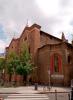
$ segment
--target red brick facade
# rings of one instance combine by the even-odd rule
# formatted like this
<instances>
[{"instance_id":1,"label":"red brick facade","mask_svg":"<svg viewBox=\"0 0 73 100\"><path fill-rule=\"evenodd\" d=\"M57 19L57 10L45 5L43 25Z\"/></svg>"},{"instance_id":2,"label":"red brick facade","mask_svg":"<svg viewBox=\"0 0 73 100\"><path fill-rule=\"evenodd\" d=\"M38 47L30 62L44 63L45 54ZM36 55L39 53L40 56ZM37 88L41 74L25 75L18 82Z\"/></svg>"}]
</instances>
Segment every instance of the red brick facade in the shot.
<instances>
[{"instance_id":1,"label":"red brick facade","mask_svg":"<svg viewBox=\"0 0 73 100\"><path fill-rule=\"evenodd\" d=\"M25 41L28 45L29 51L32 56L32 60L37 68L35 72L33 73L32 77L32 81L35 82L37 81L39 83L48 83L49 81L48 69L49 70L50 70L51 75L50 73L51 83L53 85L57 84L60 85L70 85L70 82L73 77L72 72L73 74L73 67L72 69L73 63L73 58L72 56L73 52L73 48L72 44L69 44L67 40L65 38L64 33L62 33L62 38L60 39L49 34L42 31L41 32L41 27L39 25L35 24L34 24L30 27L25 27L25 28L20 37L21 38L16 39L12 39L11 43L10 43L9 47L6 48L6 54L7 54L12 51L17 52L15 53L20 54L21 48L22 43ZM7 55L6 56L7 58Z\"/></svg>"}]
</instances>

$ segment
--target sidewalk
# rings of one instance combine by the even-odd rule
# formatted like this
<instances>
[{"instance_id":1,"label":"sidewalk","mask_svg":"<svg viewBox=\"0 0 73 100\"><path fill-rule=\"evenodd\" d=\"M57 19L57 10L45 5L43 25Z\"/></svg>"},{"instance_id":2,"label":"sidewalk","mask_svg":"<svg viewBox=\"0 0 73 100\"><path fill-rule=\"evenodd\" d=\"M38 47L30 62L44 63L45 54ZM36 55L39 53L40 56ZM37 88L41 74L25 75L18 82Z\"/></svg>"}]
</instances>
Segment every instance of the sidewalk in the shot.
<instances>
[{"instance_id":1,"label":"sidewalk","mask_svg":"<svg viewBox=\"0 0 73 100\"><path fill-rule=\"evenodd\" d=\"M71 88L59 87L53 87L49 89L49 88L42 86L43 87L39 87L38 90L40 92L53 92L57 91L58 92L63 92L61 93L66 92L67 92L67 93L71 91Z\"/></svg>"},{"instance_id":2,"label":"sidewalk","mask_svg":"<svg viewBox=\"0 0 73 100\"><path fill-rule=\"evenodd\" d=\"M40 100L48 100L49 97L49 100L54 100L55 96L57 96L58 100L65 100L66 97L66 100L70 100L67 98L69 98L68 96L68 92L70 92L70 88L57 87L53 87L49 90L47 87L43 88L45 86L38 86L38 88L36 91L34 86L25 86L21 87L16 87L4 88L0 88L0 96L6 99L3 100L37 100L35 99ZM56 95L55 90L57 90L57 94ZM63 93L58 93L58 92L62 92Z\"/></svg>"},{"instance_id":3,"label":"sidewalk","mask_svg":"<svg viewBox=\"0 0 73 100\"><path fill-rule=\"evenodd\" d=\"M38 86L38 91L37 89L36 91L34 86L25 86L21 87L14 87L4 88L0 88L0 93L33 93L46 92L55 92L55 90L58 92L70 92L72 90L70 88L58 87L54 87L50 88L50 90L46 87L42 86Z\"/></svg>"},{"instance_id":4,"label":"sidewalk","mask_svg":"<svg viewBox=\"0 0 73 100\"><path fill-rule=\"evenodd\" d=\"M44 87L38 89L38 91L39 94L46 94L49 98L49 100L70 100L70 96L71 90L70 88L58 87L53 87L49 90L47 87L43 88Z\"/></svg>"}]
</instances>

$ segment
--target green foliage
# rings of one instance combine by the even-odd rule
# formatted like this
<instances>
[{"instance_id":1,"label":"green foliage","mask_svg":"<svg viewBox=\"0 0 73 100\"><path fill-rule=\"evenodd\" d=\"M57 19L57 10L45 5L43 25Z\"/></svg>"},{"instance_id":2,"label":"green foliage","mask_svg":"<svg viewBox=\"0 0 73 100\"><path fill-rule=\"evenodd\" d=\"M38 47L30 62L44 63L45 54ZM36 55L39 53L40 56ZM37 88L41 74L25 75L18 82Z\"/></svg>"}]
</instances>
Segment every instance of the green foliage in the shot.
<instances>
[{"instance_id":1,"label":"green foliage","mask_svg":"<svg viewBox=\"0 0 73 100\"><path fill-rule=\"evenodd\" d=\"M12 74L16 72L16 68L19 64L20 66L20 61L18 56L13 52L11 52L10 54L9 52L7 63L7 70L8 74Z\"/></svg>"},{"instance_id":2,"label":"green foliage","mask_svg":"<svg viewBox=\"0 0 73 100\"><path fill-rule=\"evenodd\" d=\"M21 68L17 68L18 70L21 69L22 70L22 74L25 76L29 75L30 74L31 74L33 68L31 62L30 64L31 58L31 57L28 50L28 47L24 42L21 48L21 53L20 58L21 66L18 66ZM17 70L17 72L18 72L18 71Z\"/></svg>"},{"instance_id":3,"label":"green foliage","mask_svg":"<svg viewBox=\"0 0 73 100\"><path fill-rule=\"evenodd\" d=\"M23 75L24 71L23 66L21 64L17 66L16 69L16 74Z\"/></svg>"},{"instance_id":4,"label":"green foliage","mask_svg":"<svg viewBox=\"0 0 73 100\"><path fill-rule=\"evenodd\" d=\"M24 42L21 48L21 53L20 58L23 63L25 63L29 61L30 59L31 61L31 57L28 50L28 46L24 43L26 42Z\"/></svg>"},{"instance_id":5,"label":"green foliage","mask_svg":"<svg viewBox=\"0 0 73 100\"><path fill-rule=\"evenodd\" d=\"M20 56L16 56L18 55L13 52L9 53L7 61L7 71L10 75L11 74L15 73L21 75L26 76L30 74L31 74L33 67L32 69L32 64L30 63L31 59L31 57L28 50L28 46L24 43L24 44L21 48L21 52Z\"/></svg>"},{"instance_id":6,"label":"green foliage","mask_svg":"<svg viewBox=\"0 0 73 100\"><path fill-rule=\"evenodd\" d=\"M8 58L7 62L18 59L18 57L16 53L14 52L10 52L8 55L8 56L7 60Z\"/></svg>"},{"instance_id":7,"label":"green foliage","mask_svg":"<svg viewBox=\"0 0 73 100\"><path fill-rule=\"evenodd\" d=\"M10 63L7 63L7 73L9 74L13 74L14 71L12 62L8 62Z\"/></svg>"},{"instance_id":8,"label":"green foliage","mask_svg":"<svg viewBox=\"0 0 73 100\"><path fill-rule=\"evenodd\" d=\"M5 63L5 59L4 58L0 58L0 70L3 70L5 66L4 67Z\"/></svg>"}]
</instances>

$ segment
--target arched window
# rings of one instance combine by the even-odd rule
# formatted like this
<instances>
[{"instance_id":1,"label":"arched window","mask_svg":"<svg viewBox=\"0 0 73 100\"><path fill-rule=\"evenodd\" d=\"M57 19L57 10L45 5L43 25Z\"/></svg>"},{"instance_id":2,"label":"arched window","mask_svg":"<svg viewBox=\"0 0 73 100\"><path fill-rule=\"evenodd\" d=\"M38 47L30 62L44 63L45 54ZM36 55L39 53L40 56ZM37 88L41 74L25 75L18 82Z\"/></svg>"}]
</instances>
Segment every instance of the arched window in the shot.
<instances>
[{"instance_id":1,"label":"arched window","mask_svg":"<svg viewBox=\"0 0 73 100\"><path fill-rule=\"evenodd\" d=\"M71 57L72 56L68 55L68 63L71 64Z\"/></svg>"},{"instance_id":2,"label":"arched window","mask_svg":"<svg viewBox=\"0 0 73 100\"><path fill-rule=\"evenodd\" d=\"M57 54L54 54L54 72L59 72L59 58Z\"/></svg>"},{"instance_id":3,"label":"arched window","mask_svg":"<svg viewBox=\"0 0 73 100\"><path fill-rule=\"evenodd\" d=\"M56 54L51 55L50 62L50 67L51 73L62 73L62 59L61 55L54 53Z\"/></svg>"}]
</instances>

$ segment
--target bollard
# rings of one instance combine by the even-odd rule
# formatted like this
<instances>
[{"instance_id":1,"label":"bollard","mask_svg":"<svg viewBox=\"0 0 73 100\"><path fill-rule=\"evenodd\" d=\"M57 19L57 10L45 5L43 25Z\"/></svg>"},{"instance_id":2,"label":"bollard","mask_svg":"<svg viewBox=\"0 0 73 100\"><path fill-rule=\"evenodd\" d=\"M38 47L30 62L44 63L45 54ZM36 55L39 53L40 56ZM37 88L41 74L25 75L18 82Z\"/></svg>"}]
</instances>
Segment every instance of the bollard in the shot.
<instances>
[{"instance_id":1,"label":"bollard","mask_svg":"<svg viewBox=\"0 0 73 100\"><path fill-rule=\"evenodd\" d=\"M69 100L70 100L70 93L68 93L68 96Z\"/></svg>"},{"instance_id":2,"label":"bollard","mask_svg":"<svg viewBox=\"0 0 73 100\"><path fill-rule=\"evenodd\" d=\"M55 90L55 100L57 100L57 90Z\"/></svg>"},{"instance_id":3,"label":"bollard","mask_svg":"<svg viewBox=\"0 0 73 100\"><path fill-rule=\"evenodd\" d=\"M38 90L38 83L35 83L35 90Z\"/></svg>"},{"instance_id":4,"label":"bollard","mask_svg":"<svg viewBox=\"0 0 73 100\"><path fill-rule=\"evenodd\" d=\"M71 100L73 100L73 88L72 86L71 95Z\"/></svg>"}]
</instances>

